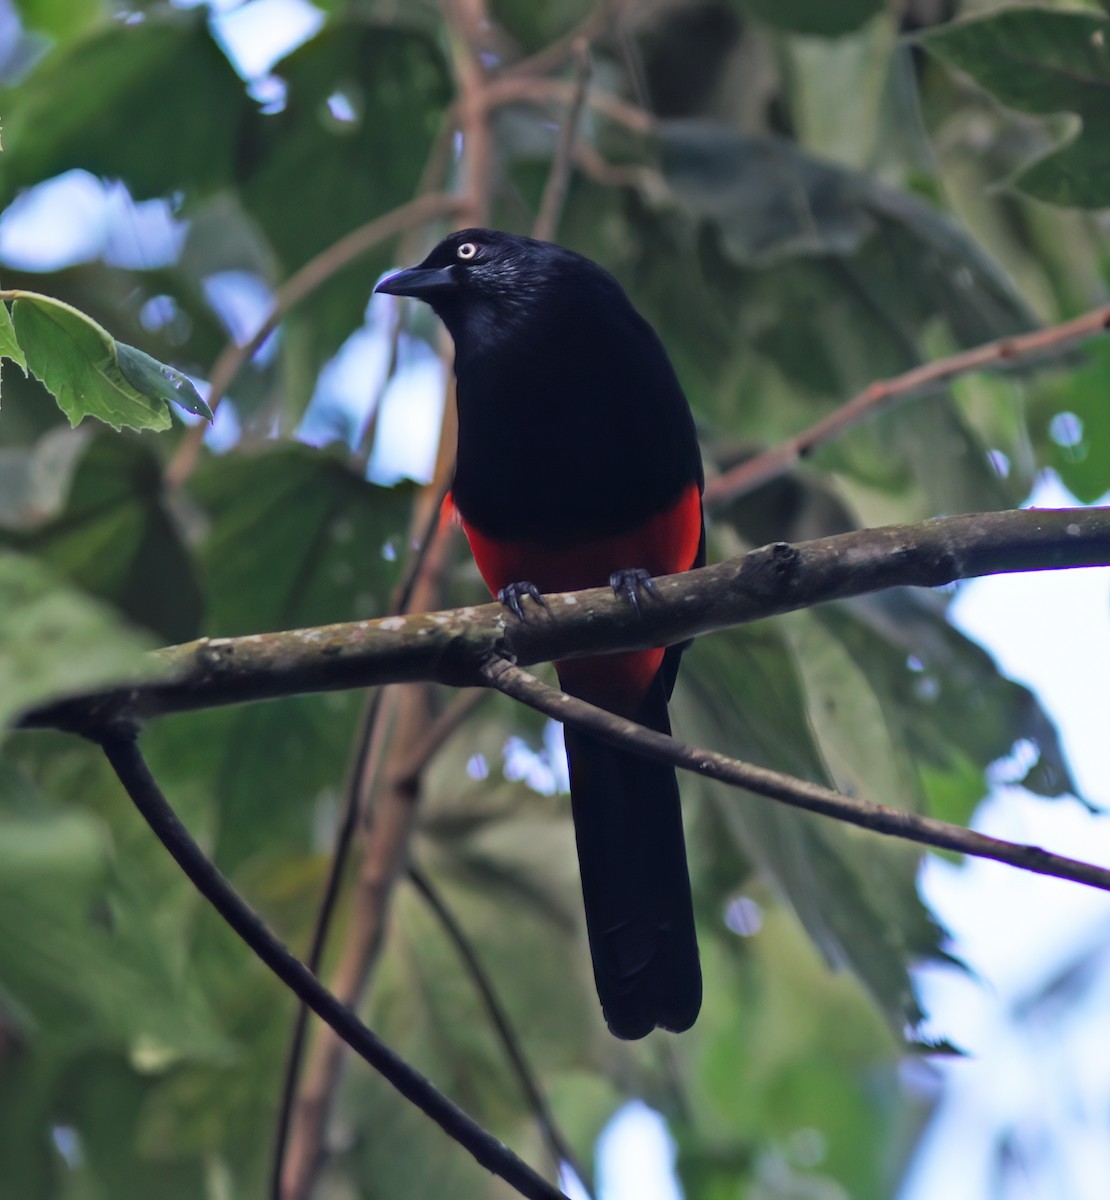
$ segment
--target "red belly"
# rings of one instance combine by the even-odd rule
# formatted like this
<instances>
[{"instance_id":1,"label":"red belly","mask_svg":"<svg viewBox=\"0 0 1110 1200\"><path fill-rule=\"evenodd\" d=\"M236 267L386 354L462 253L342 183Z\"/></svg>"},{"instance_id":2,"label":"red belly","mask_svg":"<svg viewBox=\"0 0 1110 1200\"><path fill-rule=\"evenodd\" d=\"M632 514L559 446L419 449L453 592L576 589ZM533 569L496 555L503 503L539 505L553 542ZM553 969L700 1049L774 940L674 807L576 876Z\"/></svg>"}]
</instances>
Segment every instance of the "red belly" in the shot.
<instances>
[{"instance_id":1,"label":"red belly","mask_svg":"<svg viewBox=\"0 0 1110 1200\"><path fill-rule=\"evenodd\" d=\"M545 593L608 586L610 574L622 568L644 568L653 575L673 574L693 567L701 541L702 519L700 489L692 482L673 506L649 518L632 530L572 545L535 541L500 542L486 536L458 514L482 577L494 595L505 585L528 581ZM661 664L664 648L556 662L561 683L567 691L615 712L634 713ZM443 505L445 518L456 512L450 494Z\"/></svg>"}]
</instances>

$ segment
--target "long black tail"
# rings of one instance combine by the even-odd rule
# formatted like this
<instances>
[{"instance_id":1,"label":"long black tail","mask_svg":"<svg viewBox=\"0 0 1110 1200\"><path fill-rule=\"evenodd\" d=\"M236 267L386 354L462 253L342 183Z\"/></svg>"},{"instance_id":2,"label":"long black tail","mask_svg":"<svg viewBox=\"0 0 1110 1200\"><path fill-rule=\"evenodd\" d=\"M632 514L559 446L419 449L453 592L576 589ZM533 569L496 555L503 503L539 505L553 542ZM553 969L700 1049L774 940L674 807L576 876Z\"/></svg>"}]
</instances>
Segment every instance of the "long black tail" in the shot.
<instances>
[{"instance_id":1,"label":"long black tail","mask_svg":"<svg viewBox=\"0 0 1110 1200\"><path fill-rule=\"evenodd\" d=\"M568 727L565 734L571 778L572 805L588 933L597 989L610 1032L623 1039L640 1039L657 1026L679 1033L693 1025L701 1006L702 987L678 788L674 769L633 756ZM670 732L662 683L658 679L637 719L661 732Z\"/></svg>"}]
</instances>

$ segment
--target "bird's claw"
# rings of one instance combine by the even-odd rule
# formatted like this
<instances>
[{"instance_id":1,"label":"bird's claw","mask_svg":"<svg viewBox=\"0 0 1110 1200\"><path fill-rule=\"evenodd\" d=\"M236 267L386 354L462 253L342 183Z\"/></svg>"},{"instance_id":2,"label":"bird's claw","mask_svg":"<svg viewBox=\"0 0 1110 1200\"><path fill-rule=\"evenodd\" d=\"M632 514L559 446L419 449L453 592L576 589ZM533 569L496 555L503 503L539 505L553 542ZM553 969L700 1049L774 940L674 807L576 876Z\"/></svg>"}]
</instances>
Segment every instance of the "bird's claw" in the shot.
<instances>
[{"instance_id":1,"label":"bird's claw","mask_svg":"<svg viewBox=\"0 0 1110 1200\"><path fill-rule=\"evenodd\" d=\"M524 597L529 597L540 607L547 610L548 606L542 594L536 585L527 581L522 581L508 584L500 589L497 594L498 602L509 608L518 619L522 621L526 620L523 604Z\"/></svg>"},{"instance_id":2,"label":"bird's claw","mask_svg":"<svg viewBox=\"0 0 1110 1200\"><path fill-rule=\"evenodd\" d=\"M643 568L626 568L612 572L608 581L615 594L628 600L636 611L639 612L641 591L652 598L658 598L659 594L650 572Z\"/></svg>"}]
</instances>

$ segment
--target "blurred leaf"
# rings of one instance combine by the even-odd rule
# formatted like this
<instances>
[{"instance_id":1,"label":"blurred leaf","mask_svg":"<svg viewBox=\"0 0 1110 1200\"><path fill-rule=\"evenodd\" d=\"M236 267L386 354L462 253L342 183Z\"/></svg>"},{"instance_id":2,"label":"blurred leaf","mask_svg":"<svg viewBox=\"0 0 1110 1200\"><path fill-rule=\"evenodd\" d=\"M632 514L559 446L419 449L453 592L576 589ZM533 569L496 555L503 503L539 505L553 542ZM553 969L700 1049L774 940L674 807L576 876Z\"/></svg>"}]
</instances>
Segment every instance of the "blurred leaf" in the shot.
<instances>
[{"instance_id":1,"label":"blurred leaf","mask_svg":"<svg viewBox=\"0 0 1110 1200\"><path fill-rule=\"evenodd\" d=\"M213 523L202 554L211 599L208 626L212 633L227 635L382 616L404 552L415 489L405 486L386 488L367 483L344 462L345 449L319 450L293 443L266 451L209 459L191 484L193 493Z\"/></svg>"},{"instance_id":2,"label":"blurred leaf","mask_svg":"<svg viewBox=\"0 0 1110 1200\"><path fill-rule=\"evenodd\" d=\"M857 664L815 613L790 614L783 623L798 672L806 690L809 722L835 786L841 792L898 808L919 812L922 806L919 784L897 727L888 722L882 699L871 685L870 664Z\"/></svg>"},{"instance_id":3,"label":"blurred leaf","mask_svg":"<svg viewBox=\"0 0 1110 1200\"><path fill-rule=\"evenodd\" d=\"M233 1047L216 1024L193 980L178 973L176 943L160 937L151 898L122 888L106 824L88 812L48 807L40 797L17 797L18 780L5 773L0 784L0 1026L14 1010L23 1017L16 1046L0 1046L0 1102L6 1117L0 1124L0 1156L5 1184L18 1185L20 1198L49 1200L63 1175L120 1197L142 1194L132 1189L157 1178L172 1197L196 1195L196 1164L145 1163L136 1154L128 1126L162 1072L184 1059L233 1061ZM192 1181L192 1193L178 1185L182 1176Z\"/></svg>"},{"instance_id":4,"label":"blurred leaf","mask_svg":"<svg viewBox=\"0 0 1110 1200\"><path fill-rule=\"evenodd\" d=\"M365 482L336 454L293 444L250 455L236 454L207 460L189 485L211 524L201 557L208 608L204 630L223 636L382 616L403 555L414 491L410 487L380 488ZM339 786L360 701L357 692L340 692L170 718L150 732L148 746L157 775L169 786L198 788L219 815L214 853L228 870L252 853L278 855L303 846L315 827L317 804ZM205 747L202 762L193 755L196 746Z\"/></svg>"},{"instance_id":5,"label":"blurred leaf","mask_svg":"<svg viewBox=\"0 0 1110 1200\"><path fill-rule=\"evenodd\" d=\"M412 31L356 20L334 22L278 63L272 70L288 84L282 111L261 117L241 151L242 202L274 246L284 276L369 220L412 198L450 95L444 63L435 41ZM289 314L282 329L297 368L285 401L296 416L310 397L319 367L362 322L375 277L392 265L390 247L382 246L329 278L310 301Z\"/></svg>"},{"instance_id":6,"label":"blurred leaf","mask_svg":"<svg viewBox=\"0 0 1110 1200\"><path fill-rule=\"evenodd\" d=\"M744 9L771 25L788 32L832 37L849 33L883 10L883 0L839 0L835 4L824 0L734 0Z\"/></svg>"},{"instance_id":7,"label":"blurred leaf","mask_svg":"<svg viewBox=\"0 0 1110 1200\"><path fill-rule=\"evenodd\" d=\"M949 957L942 948L943 935L917 896L915 879L921 852L913 847L793 810L770 800L746 798L742 792L702 783L726 827L747 858L780 887L831 967L850 968L872 995L895 1033L913 1039L923 1017L910 981L909 968L920 959ZM676 721L689 741L722 749L726 753L821 783L832 784L821 746L812 731L836 697L809 686L783 641L762 623L714 635L711 650L701 651L704 639L687 655L680 681L681 700ZM874 765L866 760L882 730L861 734L851 746L838 747L837 773L864 778Z\"/></svg>"},{"instance_id":8,"label":"blurred leaf","mask_svg":"<svg viewBox=\"0 0 1110 1200\"><path fill-rule=\"evenodd\" d=\"M141 440L104 435L92 438L75 463L65 505L60 512L39 526L10 532L3 540L36 554L86 590L117 605L130 619L158 633L165 641L185 641L198 633L203 602L191 558L183 543L177 520L169 513L162 487L161 465Z\"/></svg>"},{"instance_id":9,"label":"blurred leaf","mask_svg":"<svg viewBox=\"0 0 1110 1200\"><path fill-rule=\"evenodd\" d=\"M433 856L435 884L476 952L519 1038L524 1053L545 1091L553 1074L569 1072L576 1085L554 1090L553 1104L590 1096L589 1108L575 1110L571 1118L587 1158L594 1137L618 1100L612 1088L605 1087L594 1073L614 1047L601 1022L580 919L573 930L560 929L528 905L513 904L513 921L505 921L508 898L459 879L449 864L455 847L443 846ZM432 912L410 887L401 887L394 903L395 934L384 953L369 1014L370 1023L411 1062L418 1063L466 1109L550 1176L553 1169L515 1076L508 1068L474 984ZM399 1106L381 1080L365 1073L352 1079L343 1100L343 1121L351 1133L351 1151L338 1165L394 1195L421 1195L445 1189L453 1195L500 1195L466 1157L453 1153L437 1130L408 1106ZM496 830L504 856L520 856L542 877L563 877L562 869L550 867L551 844L537 839L539 823L520 814L483 832L482 839ZM570 864L574 851L563 798L560 849ZM539 950L526 971L520 968L521 938Z\"/></svg>"},{"instance_id":10,"label":"blurred leaf","mask_svg":"<svg viewBox=\"0 0 1110 1200\"><path fill-rule=\"evenodd\" d=\"M82 33L102 15L103 9L100 0L17 0L15 7L24 25L30 30L42 32L59 41L68 40Z\"/></svg>"},{"instance_id":11,"label":"blurred leaf","mask_svg":"<svg viewBox=\"0 0 1110 1200\"><path fill-rule=\"evenodd\" d=\"M1053 380L1042 389L1041 402L1030 415L1034 435L1043 449L1044 456L1053 466L1068 489L1083 503L1097 503L1110 489L1110 407L1106 403L1110 382L1110 342L1103 338L1085 348L1086 365Z\"/></svg>"},{"instance_id":12,"label":"blurred leaf","mask_svg":"<svg viewBox=\"0 0 1110 1200\"><path fill-rule=\"evenodd\" d=\"M1028 114L1072 112L1080 119L1079 132L1062 146L1020 172L1011 182L1031 195L1051 203L1096 208L1110 204L1110 22L1094 13L1036 8L1008 8L981 18L952 23L919 36L924 45L950 65L965 71L1006 104Z\"/></svg>"},{"instance_id":13,"label":"blurred leaf","mask_svg":"<svg viewBox=\"0 0 1110 1200\"><path fill-rule=\"evenodd\" d=\"M904 290L898 308L917 319L937 312L948 319L960 344L972 344L1006 332L1016 332L1035 324L1033 314L995 261L946 215L909 193L891 188L866 174L810 156L785 139L741 137L724 126L706 122L669 122L662 130L663 168L686 212L717 227L729 258L739 266L768 266L796 256L831 256L844 259L856 254L870 238L876 241L873 264L891 275L896 269ZM906 290L906 270L920 287Z\"/></svg>"},{"instance_id":14,"label":"blurred leaf","mask_svg":"<svg viewBox=\"0 0 1110 1200\"><path fill-rule=\"evenodd\" d=\"M182 191L191 196L229 183L234 176L242 127L255 111L242 82L210 35L203 12L162 11L144 14L142 21L100 25L80 40L71 41L49 54L22 84L3 97L5 151L0 162L0 205L9 204L18 190L77 167L124 182L137 200ZM219 120L197 119L205 113L219 113Z\"/></svg>"},{"instance_id":15,"label":"blurred leaf","mask_svg":"<svg viewBox=\"0 0 1110 1200\"><path fill-rule=\"evenodd\" d=\"M591 12L589 0L566 0L559 4L535 4L528 0L491 0L490 11L494 21L517 41L526 53L536 52L567 33Z\"/></svg>"},{"instance_id":16,"label":"blurred leaf","mask_svg":"<svg viewBox=\"0 0 1110 1200\"><path fill-rule=\"evenodd\" d=\"M105 1038L110 1043L130 1045L133 1050L162 1056L220 1054L229 1050L188 988L180 988L172 978L165 950L142 920L142 909L121 908L110 886L108 844L99 823L81 815L61 813L48 817L0 819L0 974L16 999L33 1000L35 1020L49 1029L52 1039L66 1038L84 1046Z\"/></svg>"},{"instance_id":17,"label":"blurred leaf","mask_svg":"<svg viewBox=\"0 0 1110 1200\"><path fill-rule=\"evenodd\" d=\"M926 335L942 320L956 345L972 345L1034 325L1033 316L994 261L944 214L859 172L823 162L778 139L740 137L722 126L704 122L669 122L663 129L663 164L678 200L697 228L683 243L652 217L647 224L657 242L650 289L635 289L651 316L679 335L668 342L693 404L713 403L717 422L728 425L742 419L769 441L794 432L875 379L905 370L924 361ZM911 520L932 512L1005 507L1020 500L1016 485L1000 480L974 431L941 396L880 417L822 451L822 462L890 498L902 493L897 509L863 511L864 520Z\"/></svg>"},{"instance_id":18,"label":"blurred leaf","mask_svg":"<svg viewBox=\"0 0 1110 1200\"><path fill-rule=\"evenodd\" d=\"M708 987L692 1061L694 1080L688 1108L671 1119L671 1128L678 1145L677 1171L688 1195L722 1198L743 1195L827 1197L850 1195L855 1200L884 1200L892 1194L912 1138L907 1100L891 1058L891 1036L853 978L829 972L796 922L758 888L761 925L742 939L731 932L727 941L703 941L703 957ZM870 1152L875 1143L885 1147L882 1156Z\"/></svg>"},{"instance_id":19,"label":"blurred leaf","mask_svg":"<svg viewBox=\"0 0 1110 1200\"><path fill-rule=\"evenodd\" d=\"M148 642L126 627L104 604L59 582L54 574L43 564L28 556L0 550L0 728L28 708L100 687L146 678L152 667L143 652Z\"/></svg>"},{"instance_id":20,"label":"blurred leaf","mask_svg":"<svg viewBox=\"0 0 1110 1200\"><path fill-rule=\"evenodd\" d=\"M851 35L828 38L801 37L781 39L785 70L789 72L790 124L798 144L819 154L825 159L873 173L881 148L884 122L889 120L900 61L892 52L898 33L898 21L893 11L877 3L872 14L884 11L883 19L869 20ZM821 13L843 14L846 6L821 4ZM899 125L899 134L904 135L904 126Z\"/></svg>"},{"instance_id":21,"label":"blurred leaf","mask_svg":"<svg viewBox=\"0 0 1110 1200\"><path fill-rule=\"evenodd\" d=\"M989 655L946 621L946 599L923 590L895 589L843 605L824 606L814 615L833 633L867 677L880 701L886 722L898 732L906 761L950 775L949 786L961 780L968 789L958 809L936 814L965 824L988 789L983 770L997 760L1010 757L1018 743L1026 742L1033 755L1020 783L1048 798L1076 792L1054 723L1033 692L1002 675ZM967 763L981 764L973 779L966 775Z\"/></svg>"}]
</instances>

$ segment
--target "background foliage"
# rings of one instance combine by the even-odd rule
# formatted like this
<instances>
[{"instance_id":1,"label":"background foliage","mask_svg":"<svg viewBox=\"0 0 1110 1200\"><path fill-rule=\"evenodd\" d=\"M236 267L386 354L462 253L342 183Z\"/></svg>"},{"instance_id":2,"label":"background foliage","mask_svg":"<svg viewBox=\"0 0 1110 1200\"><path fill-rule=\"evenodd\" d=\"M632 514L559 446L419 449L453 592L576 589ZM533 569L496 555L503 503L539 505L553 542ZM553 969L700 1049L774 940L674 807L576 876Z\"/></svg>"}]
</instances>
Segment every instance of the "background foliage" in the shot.
<instances>
[{"instance_id":1,"label":"background foliage","mask_svg":"<svg viewBox=\"0 0 1110 1200\"><path fill-rule=\"evenodd\" d=\"M558 238L613 270L666 341L700 423L710 477L813 422L870 381L955 349L1071 316L1107 299L1110 76L1105 6L937 0L677 0L605 5L591 28L592 85ZM897 1072L904 1041L926 1040L910 965L955 954L915 891L919 852L688 781L684 787L707 982L706 1010L692 1034L628 1046L606 1036L593 993L579 910L568 809L538 720L492 697L449 740L424 774L414 853L474 942L579 1158L590 1165L597 1131L629 1095L663 1110L679 1146L678 1173L689 1197L891 1196L926 1113ZM323 3L304 42L254 75L228 53L228 28L210 8L77 0L18 0L4 30L0 201L9 229L43 184L75 169L124 186L140 254L121 254L112 236L78 261L42 272L9 237L2 286L55 296L101 323L89 361L120 340L205 381L226 340L264 312L282 281L356 227L429 189L473 189L472 139L456 139L460 33L433 4ZM369 480L388 373L408 380L437 338L427 314L404 309L388 368L366 359L355 396L336 388L333 358L369 323L382 342L391 319L368 294L381 271L422 255L446 224L375 246L295 308L229 388L210 448L180 485L165 474L188 431L113 434L82 414L142 428L169 422L122 415L101 399L5 361L0 429L0 713L134 669L136 646L381 615L403 568L416 489ZM55 734L8 734L0 779L0 1194L23 1197L258 1196L263 1188L292 1003L198 900L130 810L94 750ZM874 799L966 822L985 792L987 768L1023 743L1020 783L1049 802L1074 790L1053 726L1034 698L945 620L946 595L892 593L713 636L688 654L673 711L684 737ZM1102 344L1055 371L974 377L852 430L788 476L714 513L710 555L874 523L1018 505L1047 466L1083 501L1110 488L1110 355ZM157 776L221 868L296 948L308 938L361 701L340 694L164 719L143 737ZM541 1142L450 939L420 898L402 882L366 1015L373 1027L501 1138L541 1162ZM372 1075L349 1071L320 1195L489 1196L499 1187ZM490 224L527 233L548 174L574 66L563 55L539 78L564 84L496 107L484 179ZM592 19L585 3L493 0L482 53L490 69L519 61ZM34 304L19 301L0 353L35 355ZM442 604L477 600L481 584L457 544ZM141 214L161 215L163 238L138 237ZM739 916L762 909L758 937ZM249 0L265 21L273 0Z\"/></svg>"}]
</instances>

